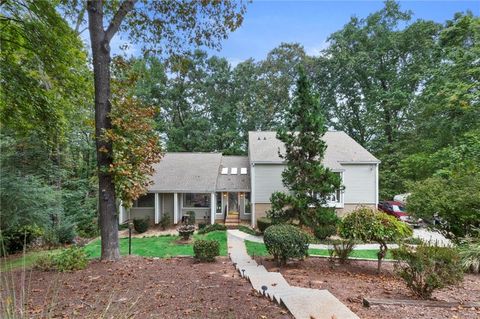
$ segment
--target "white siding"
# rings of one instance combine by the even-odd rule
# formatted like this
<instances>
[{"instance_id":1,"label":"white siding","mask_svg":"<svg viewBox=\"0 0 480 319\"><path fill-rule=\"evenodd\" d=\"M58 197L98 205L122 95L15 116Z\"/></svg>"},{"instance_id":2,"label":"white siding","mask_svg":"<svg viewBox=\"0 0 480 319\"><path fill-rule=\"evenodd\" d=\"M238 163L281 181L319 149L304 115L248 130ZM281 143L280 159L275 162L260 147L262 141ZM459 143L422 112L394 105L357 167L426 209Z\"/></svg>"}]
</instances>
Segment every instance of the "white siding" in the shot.
<instances>
[{"instance_id":1,"label":"white siding","mask_svg":"<svg viewBox=\"0 0 480 319\"><path fill-rule=\"evenodd\" d=\"M347 204L351 203L358 204L375 204L376 200L376 164L343 164L342 166L345 170L343 174L343 180L345 188L344 195L344 203Z\"/></svg>"},{"instance_id":2,"label":"white siding","mask_svg":"<svg viewBox=\"0 0 480 319\"><path fill-rule=\"evenodd\" d=\"M255 193L251 196L255 196L254 203L270 203L270 198L272 193L278 191L287 192L287 189L283 186L281 174L285 167L284 165L278 164L255 164L254 184L255 182L254 191Z\"/></svg>"}]
</instances>

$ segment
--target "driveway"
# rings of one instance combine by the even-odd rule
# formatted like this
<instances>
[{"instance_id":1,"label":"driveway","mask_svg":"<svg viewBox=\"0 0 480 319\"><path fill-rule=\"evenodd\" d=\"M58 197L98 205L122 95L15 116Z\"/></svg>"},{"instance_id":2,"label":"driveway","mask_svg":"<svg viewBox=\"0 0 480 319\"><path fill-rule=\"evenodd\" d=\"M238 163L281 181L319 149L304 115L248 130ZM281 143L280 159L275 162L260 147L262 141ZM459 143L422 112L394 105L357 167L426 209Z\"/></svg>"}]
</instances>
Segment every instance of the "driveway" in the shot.
<instances>
[{"instance_id":1,"label":"driveway","mask_svg":"<svg viewBox=\"0 0 480 319\"><path fill-rule=\"evenodd\" d=\"M413 237L422 239L424 241L431 244L436 244L440 246L452 246L452 242L441 234L439 232L425 228L417 228L419 229L414 229L413 233Z\"/></svg>"}]
</instances>

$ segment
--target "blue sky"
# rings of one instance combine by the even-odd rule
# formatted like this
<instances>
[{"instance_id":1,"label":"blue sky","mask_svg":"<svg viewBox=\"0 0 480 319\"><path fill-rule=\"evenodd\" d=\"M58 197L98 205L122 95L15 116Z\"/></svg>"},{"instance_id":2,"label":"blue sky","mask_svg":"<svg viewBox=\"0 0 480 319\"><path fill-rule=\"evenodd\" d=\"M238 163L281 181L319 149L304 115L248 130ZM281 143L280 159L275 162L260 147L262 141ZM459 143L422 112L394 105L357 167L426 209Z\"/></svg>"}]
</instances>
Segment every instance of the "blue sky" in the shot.
<instances>
[{"instance_id":1,"label":"blue sky","mask_svg":"<svg viewBox=\"0 0 480 319\"><path fill-rule=\"evenodd\" d=\"M368 1L355 0L351 1L326 1L320 0L302 1L255 0L248 5L242 26L233 33L222 44L222 49L218 51L210 50L211 54L225 57L234 65L251 57L257 60L263 59L269 51L283 42L297 42L303 45L308 54L316 54L326 46L326 40L330 34L342 28L349 20L351 16L363 17L383 7L383 1L372 0ZM458 1L400 1L401 9L413 11L414 19L432 20L442 22L452 18L455 12L470 10L476 15L480 15L480 0L474 1L456 0ZM115 51L122 41L117 35L113 40L111 48ZM136 54L137 50L132 47L129 53Z\"/></svg>"}]
</instances>

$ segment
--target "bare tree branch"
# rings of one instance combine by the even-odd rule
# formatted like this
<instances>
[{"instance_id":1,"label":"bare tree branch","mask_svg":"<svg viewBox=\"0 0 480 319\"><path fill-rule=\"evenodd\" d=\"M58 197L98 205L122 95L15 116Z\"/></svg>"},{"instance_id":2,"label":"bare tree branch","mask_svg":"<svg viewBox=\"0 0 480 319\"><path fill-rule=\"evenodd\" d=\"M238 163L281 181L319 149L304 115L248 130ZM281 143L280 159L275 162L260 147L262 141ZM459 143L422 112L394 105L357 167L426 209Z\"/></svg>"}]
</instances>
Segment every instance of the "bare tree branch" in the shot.
<instances>
[{"instance_id":1,"label":"bare tree branch","mask_svg":"<svg viewBox=\"0 0 480 319\"><path fill-rule=\"evenodd\" d=\"M120 6L118 10L115 14L106 31L105 32L105 41L109 42L118 30L121 24L121 23L125 17L133 8L137 0L125 0Z\"/></svg>"}]
</instances>

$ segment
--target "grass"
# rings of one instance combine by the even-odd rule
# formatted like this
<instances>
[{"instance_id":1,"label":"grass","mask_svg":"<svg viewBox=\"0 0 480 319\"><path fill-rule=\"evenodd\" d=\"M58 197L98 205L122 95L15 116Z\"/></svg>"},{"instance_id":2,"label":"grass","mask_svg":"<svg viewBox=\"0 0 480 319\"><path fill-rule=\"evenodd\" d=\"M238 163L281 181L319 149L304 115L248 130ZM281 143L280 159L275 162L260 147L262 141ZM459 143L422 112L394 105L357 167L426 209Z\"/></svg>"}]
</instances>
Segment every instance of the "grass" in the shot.
<instances>
[{"instance_id":1,"label":"grass","mask_svg":"<svg viewBox=\"0 0 480 319\"><path fill-rule=\"evenodd\" d=\"M254 256L268 256L269 254L264 244L256 242L249 241L245 241L246 246L248 255ZM354 250L350 256L352 257L366 259L372 259L377 260L377 256L378 250ZM328 257L330 252L326 249L309 249L309 254L311 255L324 256ZM387 259L392 259L390 251L387 251Z\"/></svg>"},{"instance_id":2,"label":"grass","mask_svg":"<svg viewBox=\"0 0 480 319\"><path fill-rule=\"evenodd\" d=\"M165 258L185 255L188 256L193 256L193 244L178 244L179 236L167 236L137 238L132 238L132 254L140 256ZM3 258L0 262L0 271L20 269L24 267L28 268L32 267L40 256L52 253L55 254L61 251L60 249L52 250L34 251L8 258ZM220 242L220 256L227 256L227 239L225 231L214 231L209 233L201 235L195 234L193 239L203 239L216 240ZM101 253L101 240L96 240L85 246L85 250L89 258L99 258ZM119 240L121 255L128 255L128 238L123 238Z\"/></svg>"},{"instance_id":3,"label":"grass","mask_svg":"<svg viewBox=\"0 0 480 319\"><path fill-rule=\"evenodd\" d=\"M55 254L61 251L58 249L54 250L48 250L36 251L28 252L24 254L19 254L17 258L17 256L13 256L6 258L2 258L0 265L0 271L13 270L25 267L25 268L29 268L33 266L38 258L41 256L49 254Z\"/></svg>"},{"instance_id":4,"label":"grass","mask_svg":"<svg viewBox=\"0 0 480 319\"><path fill-rule=\"evenodd\" d=\"M175 242L181 238L178 236L170 236L162 236L138 238L132 238L132 254L145 257L154 257L165 258L179 256L193 256L193 244L179 244ZM203 239L216 240L220 242L220 256L227 256L227 246L226 231L214 231L209 233L201 235L195 234L193 239ZM101 240L97 240L85 246L85 250L90 258L96 258L100 257L101 249ZM120 248L120 255L128 255L128 238L123 238L119 240Z\"/></svg>"}]
</instances>

